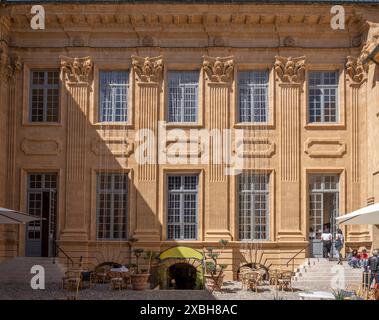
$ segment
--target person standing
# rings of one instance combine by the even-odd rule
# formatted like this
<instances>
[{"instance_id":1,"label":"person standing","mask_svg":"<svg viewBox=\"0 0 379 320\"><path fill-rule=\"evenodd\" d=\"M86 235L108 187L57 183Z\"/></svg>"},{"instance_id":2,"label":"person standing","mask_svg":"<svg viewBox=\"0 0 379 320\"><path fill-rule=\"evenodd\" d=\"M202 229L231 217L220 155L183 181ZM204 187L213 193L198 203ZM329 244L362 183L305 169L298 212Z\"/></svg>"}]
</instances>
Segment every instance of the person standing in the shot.
<instances>
[{"instance_id":1,"label":"person standing","mask_svg":"<svg viewBox=\"0 0 379 320\"><path fill-rule=\"evenodd\" d=\"M378 250L376 249L374 250L373 251L373 256L371 256L368 260L368 268L370 272L370 287L372 284L375 277L375 285L378 286L379 280L379 263Z\"/></svg>"},{"instance_id":2,"label":"person standing","mask_svg":"<svg viewBox=\"0 0 379 320\"><path fill-rule=\"evenodd\" d=\"M324 231L321 236L321 239L323 247L323 257L327 259L330 259L330 254L331 250L332 242L333 237L328 228L325 228Z\"/></svg>"},{"instance_id":3,"label":"person standing","mask_svg":"<svg viewBox=\"0 0 379 320\"><path fill-rule=\"evenodd\" d=\"M343 249L344 245L344 238L343 233L341 229L337 229L337 231L335 239L335 246L337 254L338 262L337 264L342 265L342 259L341 250Z\"/></svg>"}]
</instances>

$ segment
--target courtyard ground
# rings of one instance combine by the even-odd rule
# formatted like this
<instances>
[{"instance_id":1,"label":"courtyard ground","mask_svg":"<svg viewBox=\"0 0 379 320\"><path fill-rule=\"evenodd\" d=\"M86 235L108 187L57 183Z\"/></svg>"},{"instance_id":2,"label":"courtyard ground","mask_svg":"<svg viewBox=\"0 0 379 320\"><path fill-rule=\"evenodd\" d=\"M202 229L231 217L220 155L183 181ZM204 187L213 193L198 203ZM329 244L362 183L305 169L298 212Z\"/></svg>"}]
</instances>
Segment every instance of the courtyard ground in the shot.
<instances>
[{"instance_id":1,"label":"courtyard ground","mask_svg":"<svg viewBox=\"0 0 379 320\"><path fill-rule=\"evenodd\" d=\"M121 291L117 290L111 290L109 284L97 284L90 288L86 288L79 291L78 300L272 300L276 299L299 300L298 294L301 290L294 289L294 292L288 291L280 291L276 292L272 286L261 286L259 292L245 291L241 289L241 283L233 281L226 281L223 286L224 292L217 292L211 293L205 290L155 290L135 291L130 289ZM74 291L63 290L59 284L47 284L45 290L32 290L29 286L10 284L1 284L0 291L0 300L61 300L75 295Z\"/></svg>"}]
</instances>

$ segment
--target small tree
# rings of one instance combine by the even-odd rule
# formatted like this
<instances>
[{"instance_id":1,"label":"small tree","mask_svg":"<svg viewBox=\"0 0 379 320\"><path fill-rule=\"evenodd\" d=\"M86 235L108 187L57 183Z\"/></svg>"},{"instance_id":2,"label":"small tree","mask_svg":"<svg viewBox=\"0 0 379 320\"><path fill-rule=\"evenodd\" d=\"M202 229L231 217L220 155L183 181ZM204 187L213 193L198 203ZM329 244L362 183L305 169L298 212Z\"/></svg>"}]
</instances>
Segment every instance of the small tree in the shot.
<instances>
[{"instance_id":1,"label":"small tree","mask_svg":"<svg viewBox=\"0 0 379 320\"><path fill-rule=\"evenodd\" d=\"M159 253L156 252L151 250L149 250L145 252L144 259L148 261L148 273L150 274L152 262L156 260L159 256Z\"/></svg>"},{"instance_id":2,"label":"small tree","mask_svg":"<svg viewBox=\"0 0 379 320\"><path fill-rule=\"evenodd\" d=\"M138 239L132 236L131 237L130 236L128 240L129 252L129 265L133 264L132 263L132 250L134 243L138 241Z\"/></svg>"},{"instance_id":3,"label":"small tree","mask_svg":"<svg viewBox=\"0 0 379 320\"><path fill-rule=\"evenodd\" d=\"M139 270L139 259L141 255L144 251L144 250L140 248L137 248L133 250L134 254L136 258L136 265L137 265L136 269L136 273L138 274L140 273Z\"/></svg>"},{"instance_id":4,"label":"small tree","mask_svg":"<svg viewBox=\"0 0 379 320\"><path fill-rule=\"evenodd\" d=\"M224 271L227 267L227 265L225 264L220 264L218 263L218 259L221 253L221 251L225 249L225 247L229 244L228 240L222 239L219 242L223 249L218 252L216 252L214 248L207 248L206 256L209 260L205 262L206 271L212 278L214 282L217 286L218 287L218 283L219 279L223 276ZM219 289L221 290L221 288L218 288Z\"/></svg>"}]
</instances>

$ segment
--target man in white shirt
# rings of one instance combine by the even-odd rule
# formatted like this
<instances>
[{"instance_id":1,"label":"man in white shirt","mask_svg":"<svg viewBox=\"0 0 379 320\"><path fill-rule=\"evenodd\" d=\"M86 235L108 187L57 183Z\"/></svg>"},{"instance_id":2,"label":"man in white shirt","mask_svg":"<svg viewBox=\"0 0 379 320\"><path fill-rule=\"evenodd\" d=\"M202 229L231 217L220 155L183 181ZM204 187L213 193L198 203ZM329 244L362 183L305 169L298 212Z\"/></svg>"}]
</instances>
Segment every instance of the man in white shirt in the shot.
<instances>
[{"instance_id":1,"label":"man in white shirt","mask_svg":"<svg viewBox=\"0 0 379 320\"><path fill-rule=\"evenodd\" d=\"M321 239L323 246L323 257L327 259L330 258L330 255L332 243L332 239L333 237L328 228L325 228L323 233L321 235Z\"/></svg>"}]
</instances>

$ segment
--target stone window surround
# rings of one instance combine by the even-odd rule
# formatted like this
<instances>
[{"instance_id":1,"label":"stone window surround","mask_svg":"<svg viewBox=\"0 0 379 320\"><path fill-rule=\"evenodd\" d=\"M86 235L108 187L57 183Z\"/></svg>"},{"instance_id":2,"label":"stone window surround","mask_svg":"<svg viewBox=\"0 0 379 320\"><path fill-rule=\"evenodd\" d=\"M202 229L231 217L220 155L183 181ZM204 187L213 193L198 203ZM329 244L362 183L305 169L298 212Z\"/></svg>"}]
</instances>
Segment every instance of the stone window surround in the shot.
<instances>
[{"instance_id":1,"label":"stone window surround","mask_svg":"<svg viewBox=\"0 0 379 320\"><path fill-rule=\"evenodd\" d=\"M198 167L190 168L177 169L173 169L169 167L164 166L162 170L160 170L160 175L159 190L166 190L168 179L166 178L170 175L198 175L197 206L197 227L198 227L196 240L171 240L167 239L167 192L163 192L159 201L160 205L158 211L158 219L162 226L161 231L161 241L177 243L180 242L188 243L186 242L199 242L204 241L204 223L205 219L204 212L205 191L204 170Z\"/></svg>"},{"instance_id":2,"label":"stone window surround","mask_svg":"<svg viewBox=\"0 0 379 320\"><path fill-rule=\"evenodd\" d=\"M87 217L90 230L89 234L91 241L108 241L106 240L96 240L96 181L97 173L105 172L120 173L128 174L129 178L128 213L128 219L129 223L127 229L129 235L135 228L135 224L136 218L134 177L133 170L129 168L121 170L109 168L109 170L97 169L91 169L91 202L90 211ZM166 176L170 174L198 174L198 240L182 240L174 241L166 239L166 226L162 223L162 237L161 241L177 243L178 242L199 242L204 241L204 217L205 192L204 169L197 167L193 168L173 169L165 166L160 172L160 182L159 188L162 190L166 184ZM63 201L62 169L57 167L44 168L30 167L21 168L20 185L20 189L26 192L21 192L19 205L21 211L25 211L27 204L27 174L36 172L39 173L48 173L55 172L58 177L58 209L57 234L61 230L64 224L64 218L61 212ZM309 174L335 174L339 176L339 212L346 212L346 195L347 187L346 168L338 167L309 167L303 169L301 189L304 193L304 197L308 199ZM272 167L264 170L257 170L247 169L243 172L260 173L265 173L269 175L269 184L270 228L268 243L275 242L275 238L277 222L279 215L275 201L276 179L276 172ZM231 185L230 202L233 206L230 212L230 228L233 239L237 239L238 231L237 215L238 211L237 205L238 179L238 175L231 177ZM166 206L167 198L164 192L159 202L163 204L157 212L159 222L166 222ZM308 213L309 207L309 201L302 201L301 213ZM302 230L309 230L308 219L302 219ZM21 228L21 233L24 234L25 230Z\"/></svg>"},{"instance_id":3,"label":"stone window surround","mask_svg":"<svg viewBox=\"0 0 379 320\"><path fill-rule=\"evenodd\" d=\"M93 83L93 87L94 89L91 95L91 99L90 103L93 107L89 109L90 120L91 124L97 127L108 127L106 126L123 129L122 128L128 129L134 127L134 118L135 98L134 85L135 87L134 78L134 74L130 67L130 63L121 64L117 64L105 63L100 62L95 64L94 68ZM100 88L100 71L124 71L129 72L128 114L128 120L125 122L99 122L99 110Z\"/></svg>"},{"instance_id":4,"label":"stone window surround","mask_svg":"<svg viewBox=\"0 0 379 320\"><path fill-rule=\"evenodd\" d=\"M275 112L276 108L275 101L275 74L273 64L252 64L244 63L238 64L237 62L234 72L234 79L236 79L233 84L233 91L235 92L233 101L234 107L231 106L233 111L231 116L234 129L247 129L260 128L275 129ZM264 71L267 70L269 74L268 85L268 94L267 117L267 121L262 123L252 122L254 123L243 123L239 122L238 115L239 102L238 99L238 80L237 82L239 72L250 71Z\"/></svg>"},{"instance_id":5,"label":"stone window surround","mask_svg":"<svg viewBox=\"0 0 379 320\"><path fill-rule=\"evenodd\" d=\"M238 179L238 175L231 177L231 187L230 202L232 205L230 212L230 224L231 222L230 230L231 230L233 239L242 243L247 242L256 241L260 243L268 243L276 241L275 236L277 229L277 214L276 210L277 208L275 200L278 191L276 185L277 181L275 169L271 168L265 169L244 169L242 173L249 174L264 174L268 175L268 198L269 213L268 218L269 222L268 229L268 235L267 239L263 240L239 240L238 219Z\"/></svg>"},{"instance_id":6,"label":"stone window surround","mask_svg":"<svg viewBox=\"0 0 379 320\"><path fill-rule=\"evenodd\" d=\"M133 170L128 168L124 169L114 168L103 169L91 168L90 187L90 204L89 211L86 217L88 222L89 230L89 236L91 240L98 242L105 242L110 241L112 242L127 241L123 239L121 240L117 239L113 240L99 239L97 237L97 178L98 174L103 173L126 174L128 178L128 182L127 215L127 236L131 235L133 230L135 229L136 214L135 207L135 183L134 179Z\"/></svg>"},{"instance_id":7,"label":"stone window surround","mask_svg":"<svg viewBox=\"0 0 379 320\"><path fill-rule=\"evenodd\" d=\"M329 64L325 65L317 64L306 64L305 76L304 87L304 100L302 103L303 107L302 110L305 110L303 119L304 123L304 128L309 130L326 129L344 129L346 126L346 84L345 82L346 74L344 66L339 64ZM337 122L333 123L309 123L309 83L308 81L309 77L309 72L313 71L338 71L338 87L337 110Z\"/></svg>"},{"instance_id":8,"label":"stone window surround","mask_svg":"<svg viewBox=\"0 0 379 320\"><path fill-rule=\"evenodd\" d=\"M205 79L204 74L202 70L201 64L187 63L170 63L164 61L165 65L163 73L163 107L159 116L159 119L163 119L166 121L168 118L168 107L169 99L168 80L168 71L199 71L198 94L197 122L178 122L166 122L166 127L167 129L180 127L189 129L194 128L200 128L204 127L204 123L205 89Z\"/></svg>"},{"instance_id":9,"label":"stone window surround","mask_svg":"<svg viewBox=\"0 0 379 320\"><path fill-rule=\"evenodd\" d=\"M343 93L346 86L345 80L346 72L343 64L312 64L306 63L305 78L301 104L304 111L303 122L304 120L304 128L308 130L327 129L344 129L346 126L346 98ZM135 74L131 71L129 63L122 64L106 63L99 62L94 65L93 90L90 95L90 103L93 107L89 111L89 116L91 124L95 126L103 126L107 124L112 127L123 127L127 129L134 129L135 97ZM129 71L129 116L127 122L111 123L104 123L98 122L99 70L122 70ZM339 72L338 95L338 123L309 123L308 106L308 71L332 71L335 70ZM235 93L230 102L231 115L230 115L232 127L236 129L245 128L264 127L268 129L275 129L275 112L276 106L275 95L276 85L272 64L242 64L236 66L234 72L234 80L238 71L260 70L269 69L269 89L268 122L260 124L254 123L238 123L237 114L238 116L238 95ZM60 67L53 63L33 63L24 63L23 78L23 109L22 126L39 126L41 127L62 126L63 108L59 108L59 122L29 122L29 115L30 71L36 69L56 69ZM204 117L205 95L206 84L204 73L200 71L199 82L199 89L198 94L199 98L198 119L198 123L166 123L167 129L180 127L187 128L200 128L204 127ZM165 63L163 79L163 93L161 100L166 108L161 108L159 119L166 119L167 115L168 93L168 87L166 79L168 70L201 70L201 66L197 64L191 64ZM231 95L237 90L237 81L233 80L232 86ZM63 87L60 91L60 106L64 105Z\"/></svg>"},{"instance_id":10,"label":"stone window surround","mask_svg":"<svg viewBox=\"0 0 379 320\"><path fill-rule=\"evenodd\" d=\"M34 122L30 121L30 93L31 89L30 85L31 77L31 71L40 70L55 70L53 69L59 70L60 68L58 64L52 63L25 63L24 65L22 82L23 86L22 93L23 94L22 101L23 105L22 112L22 125L25 126L51 127L62 126L63 124L63 110L62 106L64 106L64 95L61 93L65 90L62 86L62 81L59 87L59 97L58 118L58 122ZM61 79L61 71L60 74L60 81Z\"/></svg>"}]
</instances>

